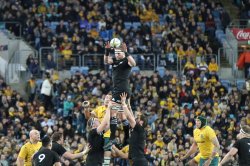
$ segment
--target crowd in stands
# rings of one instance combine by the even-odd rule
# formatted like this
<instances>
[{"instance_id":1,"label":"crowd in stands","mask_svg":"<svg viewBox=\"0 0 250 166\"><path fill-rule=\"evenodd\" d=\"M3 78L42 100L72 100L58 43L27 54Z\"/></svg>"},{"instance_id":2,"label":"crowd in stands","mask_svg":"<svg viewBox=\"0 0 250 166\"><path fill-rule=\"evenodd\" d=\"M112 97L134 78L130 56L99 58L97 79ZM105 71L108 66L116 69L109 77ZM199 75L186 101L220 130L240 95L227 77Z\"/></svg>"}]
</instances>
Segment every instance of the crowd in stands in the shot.
<instances>
[{"instance_id":1,"label":"crowd in stands","mask_svg":"<svg viewBox=\"0 0 250 166\"><path fill-rule=\"evenodd\" d=\"M224 155L235 142L236 135L239 131L239 125L240 121L250 124L250 116L249 112L250 104L250 91L245 88L240 90L234 87L230 92L213 77L204 79L201 75L195 78L188 76L180 78L167 70L162 78L157 72L150 76L145 76L135 72L131 74L130 83L132 90L131 104L134 111L144 114L148 116L147 141L145 152L150 163L154 165L174 165L178 160L189 148L192 143L192 132L195 126L195 117L199 115L203 115L207 117L209 123L215 130L221 145L220 155ZM11 89L1 78L0 83L1 90L0 113L0 134L1 146L0 150L1 158L0 163L13 163L16 159L19 149L27 139L30 129L35 128L41 131L41 137L54 132L59 131L64 133L65 145L70 151L75 152L79 151L85 145L86 127L86 120L83 113L84 109L82 105L82 101L90 101L92 109L101 104L105 95L111 90L111 79L106 71L99 72L101 73L84 75L78 72L70 78L57 82L53 82L53 91L51 99L53 105L47 108L43 104L43 100L39 89L26 101L19 93ZM123 159L116 159L113 161L117 164L124 163ZM118 143L123 140L117 132ZM84 161L80 160L70 164L80 163ZM38 89L39 85L32 83ZM117 131L122 133L122 128Z\"/></svg>"},{"instance_id":2,"label":"crowd in stands","mask_svg":"<svg viewBox=\"0 0 250 166\"><path fill-rule=\"evenodd\" d=\"M140 1L136 0L122 1L110 1L98 0L94 1L88 0L81 1L77 0L63 1L58 0L38 1L27 0L11 1L5 1L1 0L0 3L0 21L16 21L21 23L22 27L22 36L31 44L38 49L42 47L52 47L58 50L65 60L71 60L73 55L80 55L92 53L103 53L103 46L104 42L114 37L118 37L127 42L129 53L142 54L137 57L138 64L150 58L152 61L153 57L147 57L146 53L152 53L160 54L167 60L171 62L176 61L177 56L181 59L188 57L197 57L217 53L218 43L214 36L216 29L224 29L231 20L220 3L212 2L205 0L201 0L155 1ZM101 58L97 58L94 56L89 59L88 65L99 62ZM10 25L9 29L16 30Z\"/></svg>"}]
</instances>

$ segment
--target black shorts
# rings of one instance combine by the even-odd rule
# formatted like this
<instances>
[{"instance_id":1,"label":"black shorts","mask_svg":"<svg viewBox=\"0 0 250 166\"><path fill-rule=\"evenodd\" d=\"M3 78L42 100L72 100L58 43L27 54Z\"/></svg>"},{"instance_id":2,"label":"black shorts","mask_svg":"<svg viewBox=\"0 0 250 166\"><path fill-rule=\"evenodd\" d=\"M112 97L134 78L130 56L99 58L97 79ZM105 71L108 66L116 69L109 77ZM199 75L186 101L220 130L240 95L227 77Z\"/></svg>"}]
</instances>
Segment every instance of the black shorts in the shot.
<instances>
[{"instance_id":1,"label":"black shorts","mask_svg":"<svg viewBox=\"0 0 250 166\"><path fill-rule=\"evenodd\" d=\"M117 103L120 104L121 104L121 100L120 95L124 92L114 92L113 90L112 95L112 101ZM126 91L128 92L125 91L126 94L127 92L127 99L130 98L130 92Z\"/></svg>"},{"instance_id":2,"label":"black shorts","mask_svg":"<svg viewBox=\"0 0 250 166\"><path fill-rule=\"evenodd\" d=\"M137 158L133 159L132 160L132 164L133 162L132 166L148 166L148 162L146 158L140 158L136 159Z\"/></svg>"}]
</instances>

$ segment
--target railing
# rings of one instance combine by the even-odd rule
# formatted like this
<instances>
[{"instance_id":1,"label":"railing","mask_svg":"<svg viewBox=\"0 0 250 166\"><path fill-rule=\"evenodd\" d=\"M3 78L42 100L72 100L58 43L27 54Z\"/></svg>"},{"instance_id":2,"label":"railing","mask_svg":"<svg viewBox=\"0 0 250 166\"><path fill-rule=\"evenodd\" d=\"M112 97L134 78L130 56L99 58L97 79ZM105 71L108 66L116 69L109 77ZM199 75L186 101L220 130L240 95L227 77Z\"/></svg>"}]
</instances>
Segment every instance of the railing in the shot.
<instances>
[{"instance_id":1,"label":"railing","mask_svg":"<svg viewBox=\"0 0 250 166\"><path fill-rule=\"evenodd\" d=\"M39 61L40 67L41 69L45 69L45 63L47 59L48 55L48 54L52 55L54 61L57 65L57 71L58 69L58 54L56 52L55 48L51 47L41 47L39 50Z\"/></svg>"},{"instance_id":2,"label":"railing","mask_svg":"<svg viewBox=\"0 0 250 166\"><path fill-rule=\"evenodd\" d=\"M13 29L19 31L17 35L17 33L15 33L17 31L14 31L15 36L16 39L16 35L18 37L22 37L22 26L20 22L10 21L6 21L4 22L0 22L0 29L6 29L12 32L14 32L12 31ZM11 28L12 30L10 30L10 26Z\"/></svg>"},{"instance_id":3,"label":"railing","mask_svg":"<svg viewBox=\"0 0 250 166\"><path fill-rule=\"evenodd\" d=\"M164 66L167 70L176 71L178 74L181 69L179 58L176 53L167 53L165 54L161 54L157 56L157 66Z\"/></svg>"},{"instance_id":4,"label":"railing","mask_svg":"<svg viewBox=\"0 0 250 166\"><path fill-rule=\"evenodd\" d=\"M137 64L137 65L140 69L141 70L155 70L156 68L156 55L152 53L150 54L131 54L135 60ZM105 67L103 59L103 54L83 54L82 56L81 54L82 62L82 66L87 66L92 70L97 70L101 68L104 69Z\"/></svg>"},{"instance_id":5,"label":"railing","mask_svg":"<svg viewBox=\"0 0 250 166\"><path fill-rule=\"evenodd\" d=\"M233 19L229 25L228 24L228 28L245 28L250 27L250 20L248 19Z\"/></svg>"}]
</instances>

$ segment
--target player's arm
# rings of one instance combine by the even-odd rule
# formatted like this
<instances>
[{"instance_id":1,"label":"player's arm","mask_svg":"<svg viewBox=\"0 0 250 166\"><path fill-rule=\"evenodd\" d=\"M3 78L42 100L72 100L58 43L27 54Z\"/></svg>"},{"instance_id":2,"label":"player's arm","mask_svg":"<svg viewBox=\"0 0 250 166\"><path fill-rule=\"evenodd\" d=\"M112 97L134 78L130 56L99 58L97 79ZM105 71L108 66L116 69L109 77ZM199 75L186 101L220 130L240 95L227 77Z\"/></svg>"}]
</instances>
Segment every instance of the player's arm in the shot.
<instances>
[{"instance_id":1,"label":"player's arm","mask_svg":"<svg viewBox=\"0 0 250 166\"><path fill-rule=\"evenodd\" d=\"M118 156L119 157L123 159L128 159L128 153L125 153L120 150L114 145L112 145L112 151L113 149Z\"/></svg>"},{"instance_id":2,"label":"player's arm","mask_svg":"<svg viewBox=\"0 0 250 166\"><path fill-rule=\"evenodd\" d=\"M106 112L102 121L101 120L101 124L97 127L97 133L100 133L106 129L107 129L107 125L109 124L110 118L110 109L112 105L112 102L109 102L108 107L106 110Z\"/></svg>"},{"instance_id":3,"label":"player's arm","mask_svg":"<svg viewBox=\"0 0 250 166\"><path fill-rule=\"evenodd\" d=\"M85 147L87 148L83 149L85 150L79 153L74 154L68 151L66 151L63 155L63 157L71 160L77 159L82 157L88 153L91 147L89 145L87 146Z\"/></svg>"},{"instance_id":4,"label":"player's arm","mask_svg":"<svg viewBox=\"0 0 250 166\"><path fill-rule=\"evenodd\" d=\"M19 154L16 162L17 166L24 166L24 164L25 160L23 159L25 159L27 155L27 151L25 145L23 146L22 147Z\"/></svg>"},{"instance_id":5,"label":"player's arm","mask_svg":"<svg viewBox=\"0 0 250 166\"><path fill-rule=\"evenodd\" d=\"M121 101L123 109L126 115L131 127L134 128L136 124L135 118L133 114L131 114L131 112L129 110L127 105L125 101L126 101L127 94L125 93L123 93L119 96L121 97Z\"/></svg>"},{"instance_id":6,"label":"player's arm","mask_svg":"<svg viewBox=\"0 0 250 166\"><path fill-rule=\"evenodd\" d=\"M16 162L17 166L24 166L24 159L19 157L18 157Z\"/></svg>"},{"instance_id":7,"label":"player's arm","mask_svg":"<svg viewBox=\"0 0 250 166\"><path fill-rule=\"evenodd\" d=\"M61 163L59 162L57 162L53 165L56 166L61 166Z\"/></svg>"},{"instance_id":8,"label":"player's arm","mask_svg":"<svg viewBox=\"0 0 250 166\"><path fill-rule=\"evenodd\" d=\"M230 160L233 156L237 154L238 150L238 149L234 147L232 148L231 149L222 160L219 164L219 166L222 166Z\"/></svg>"},{"instance_id":9,"label":"player's arm","mask_svg":"<svg viewBox=\"0 0 250 166\"><path fill-rule=\"evenodd\" d=\"M188 151L181 159L181 160L185 160L186 159L190 156L196 152L197 152L197 144L193 139L193 143Z\"/></svg>"},{"instance_id":10,"label":"player's arm","mask_svg":"<svg viewBox=\"0 0 250 166\"><path fill-rule=\"evenodd\" d=\"M104 64L112 64L113 62L112 58L109 56L111 50L110 45L110 44L108 41L105 46L104 62Z\"/></svg>"},{"instance_id":11,"label":"player's arm","mask_svg":"<svg viewBox=\"0 0 250 166\"><path fill-rule=\"evenodd\" d=\"M212 142L214 146L211 158L213 158L218 152L219 154L220 145L218 140L216 136L212 139Z\"/></svg>"},{"instance_id":12,"label":"player's arm","mask_svg":"<svg viewBox=\"0 0 250 166\"><path fill-rule=\"evenodd\" d=\"M122 43L121 49L123 50L121 51L124 51L126 58L127 56L129 66L133 67L136 66L136 63L133 57L129 54L128 55L126 43Z\"/></svg>"}]
</instances>

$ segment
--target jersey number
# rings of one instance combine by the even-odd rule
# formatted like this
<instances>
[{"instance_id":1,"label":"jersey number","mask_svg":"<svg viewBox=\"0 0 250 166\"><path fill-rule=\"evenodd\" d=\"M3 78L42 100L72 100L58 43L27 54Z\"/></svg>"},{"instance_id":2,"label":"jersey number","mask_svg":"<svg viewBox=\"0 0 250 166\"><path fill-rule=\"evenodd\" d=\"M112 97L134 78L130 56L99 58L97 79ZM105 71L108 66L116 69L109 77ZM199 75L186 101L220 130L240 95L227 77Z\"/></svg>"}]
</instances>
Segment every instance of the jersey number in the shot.
<instances>
[{"instance_id":1,"label":"jersey number","mask_svg":"<svg viewBox=\"0 0 250 166\"><path fill-rule=\"evenodd\" d=\"M45 155L43 154L41 154L38 156L39 162L41 162L45 159Z\"/></svg>"}]
</instances>

